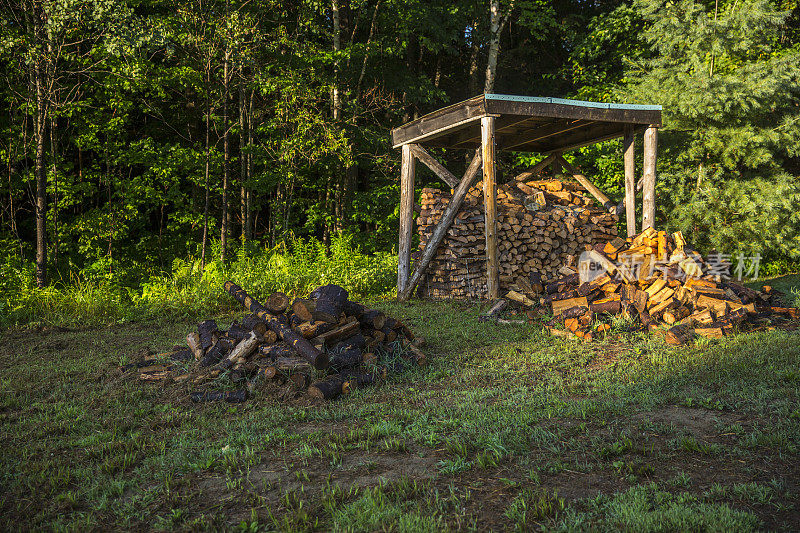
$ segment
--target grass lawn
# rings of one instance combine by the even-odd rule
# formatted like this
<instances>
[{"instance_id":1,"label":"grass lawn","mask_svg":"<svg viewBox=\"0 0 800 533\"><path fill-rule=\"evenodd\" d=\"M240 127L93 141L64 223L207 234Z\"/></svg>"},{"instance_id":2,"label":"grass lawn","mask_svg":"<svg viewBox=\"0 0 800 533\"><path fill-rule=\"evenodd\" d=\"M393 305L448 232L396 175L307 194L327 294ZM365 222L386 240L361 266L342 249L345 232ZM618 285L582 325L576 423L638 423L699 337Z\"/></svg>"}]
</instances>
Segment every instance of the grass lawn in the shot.
<instances>
[{"instance_id":1,"label":"grass lawn","mask_svg":"<svg viewBox=\"0 0 800 533\"><path fill-rule=\"evenodd\" d=\"M0 529L206 529L312 531L554 530L622 530L639 531L800 529L800 400L800 339L796 331L755 332L675 349L656 336L620 333L592 345L550 337L537 326L507 326L479 323L475 317L487 307L467 303L415 301L407 304L375 302L426 338L429 365L330 403L315 403L306 398L283 402L266 392L241 405L190 403L185 386L141 383L116 370L144 349L163 350L184 339L191 322L137 322L98 328L4 331L0 356ZM770 281L782 291L800 285L800 275Z\"/></svg>"}]
</instances>

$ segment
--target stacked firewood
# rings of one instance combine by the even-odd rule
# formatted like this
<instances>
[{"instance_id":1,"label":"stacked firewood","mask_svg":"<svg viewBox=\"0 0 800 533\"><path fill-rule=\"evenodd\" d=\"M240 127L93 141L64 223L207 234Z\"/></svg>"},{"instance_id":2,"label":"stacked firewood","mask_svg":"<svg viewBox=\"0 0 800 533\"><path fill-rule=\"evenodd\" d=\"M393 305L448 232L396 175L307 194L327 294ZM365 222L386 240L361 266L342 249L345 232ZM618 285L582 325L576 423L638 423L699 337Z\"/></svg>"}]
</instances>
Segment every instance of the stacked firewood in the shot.
<instances>
[{"instance_id":1,"label":"stacked firewood","mask_svg":"<svg viewBox=\"0 0 800 533\"><path fill-rule=\"evenodd\" d=\"M545 284L537 274L520 278L506 297L530 308L530 317L536 316L536 302L540 302L539 316L545 308L554 317L545 325L553 335L593 340L610 330L612 316L622 315L638 329L664 332L667 343L678 345L684 344L696 336L716 338L728 335L738 330L754 329L800 318L799 309L784 306L783 294L766 285L758 292L730 279L730 266L716 256L712 262L687 246L680 231L671 235L650 228L633 238L617 238L609 242L587 247L579 262L572 256L560 270L561 278ZM496 316L490 313L484 319Z\"/></svg>"},{"instance_id":2,"label":"stacked firewood","mask_svg":"<svg viewBox=\"0 0 800 533\"><path fill-rule=\"evenodd\" d=\"M575 183L556 180L538 180L500 185L497 189L497 226L500 287L508 288L520 272L537 272L546 280L557 276L559 268L567 255L579 253L586 243L606 242L617 236L616 225L618 218L597 206L593 199L584 196L582 187ZM484 297L486 292L486 262L485 227L482 181L470 189L458 214L427 270L426 280L422 284L422 291L435 298L455 298ZM451 198L451 194L437 189L426 188L422 190L420 215L417 220L420 239L420 253L425 247Z\"/></svg>"},{"instance_id":3,"label":"stacked firewood","mask_svg":"<svg viewBox=\"0 0 800 533\"><path fill-rule=\"evenodd\" d=\"M190 394L193 401L225 400L231 402L244 401L254 386L261 382L278 382L286 385L285 393L293 394L305 390L311 397L328 400L383 379L390 373L425 363L425 356L419 349L423 342L422 337L416 337L407 326L379 311L349 300L347 291L336 285L326 285L315 290L308 297L291 300L283 293L275 292L262 304L251 297L240 286L228 281L224 288L250 312L240 321L235 321L226 329L221 329L213 319L199 323L196 330L187 335L185 347L177 346L167 353L144 357L141 361L125 366L122 370L137 370L141 380L188 383L194 388L201 388ZM242 383L243 387L233 391L201 390L222 376L228 384Z\"/></svg>"}]
</instances>

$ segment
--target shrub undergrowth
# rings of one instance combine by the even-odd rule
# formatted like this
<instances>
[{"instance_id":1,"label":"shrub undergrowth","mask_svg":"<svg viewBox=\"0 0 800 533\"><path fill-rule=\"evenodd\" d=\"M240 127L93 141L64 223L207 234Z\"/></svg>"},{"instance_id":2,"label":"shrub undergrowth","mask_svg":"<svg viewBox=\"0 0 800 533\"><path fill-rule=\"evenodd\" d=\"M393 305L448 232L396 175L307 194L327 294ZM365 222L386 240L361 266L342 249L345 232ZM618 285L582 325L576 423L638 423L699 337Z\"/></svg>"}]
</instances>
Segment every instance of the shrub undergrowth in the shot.
<instances>
[{"instance_id":1,"label":"shrub undergrowth","mask_svg":"<svg viewBox=\"0 0 800 533\"><path fill-rule=\"evenodd\" d=\"M391 294L395 282L397 259L393 253L366 254L354 246L349 236L334 237L329 250L317 240L294 239L273 248L254 245L242 246L227 264L219 262L218 245L212 248L211 260L202 269L200 258L175 259L170 273L148 277L135 286L122 284L116 278L90 279L80 273L72 275L69 280L40 289L36 287L33 265L10 256L0 266L0 325L48 324L71 325L105 324L134 318L206 316L238 309L237 304L223 289L224 282L231 279L257 298L264 298L274 291L282 291L291 296L305 295L319 285L335 283L344 287L356 298L375 297Z\"/></svg>"}]
</instances>

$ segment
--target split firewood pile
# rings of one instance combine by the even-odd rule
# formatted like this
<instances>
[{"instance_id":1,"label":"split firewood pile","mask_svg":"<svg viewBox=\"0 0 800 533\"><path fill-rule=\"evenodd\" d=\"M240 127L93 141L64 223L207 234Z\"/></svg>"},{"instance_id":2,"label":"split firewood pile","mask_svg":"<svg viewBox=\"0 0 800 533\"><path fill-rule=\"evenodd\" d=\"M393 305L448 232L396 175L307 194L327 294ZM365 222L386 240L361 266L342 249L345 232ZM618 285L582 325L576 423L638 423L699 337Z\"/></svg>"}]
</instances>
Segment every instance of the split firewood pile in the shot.
<instances>
[{"instance_id":1,"label":"split firewood pile","mask_svg":"<svg viewBox=\"0 0 800 533\"><path fill-rule=\"evenodd\" d=\"M501 288L509 288L520 270L525 273L537 272L546 280L555 279L562 263L567 255L579 253L586 243L606 242L617 236L616 225L619 216L607 212L591 198L583 195L584 189L577 183L552 179L548 180L519 181L497 186L497 230L499 262L499 280ZM468 192L463 205L428 268L426 280L422 283L422 291L435 298L459 298L481 297L486 291L486 270L485 225L482 182L478 182ZM421 211L417 221L420 241L418 256L425 247L451 198L452 194L436 189L424 188L421 197Z\"/></svg>"},{"instance_id":2,"label":"split firewood pile","mask_svg":"<svg viewBox=\"0 0 800 533\"><path fill-rule=\"evenodd\" d=\"M419 347L425 342L401 322L348 299L348 291L336 285L325 285L312 292L309 297L290 300L284 293L274 292L262 305L230 280L224 287L249 313L223 331L214 320L203 321L186 338L187 346L175 346L170 352L151 356L123 367L123 371L137 371L141 380L186 383L192 389L191 398L194 402L220 400L242 403L260 383L270 382L283 385L279 393L284 397L295 397L304 391L313 398L328 400L383 380L389 375L426 362L426 357ZM242 384L237 390L214 390L221 380L229 385Z\"/></svg>"},{"instance_id":3,"label":"split firewood pile","mask_svg":"<svg viewBox=\"0 0 800 533\"><path fill-rule=\"evenodd\" d=\"M537 274L518 278L514 288L505 297L527 309L528 318L542 317L549 310L553 317L545 325L553 335L579 338L589 341L604 335L610 329L612 316L623 315L639 329L664 332L667 343L675 345L685 344L696 336L719 338L741 330L762 329L792 322L800 316L800 309L785 306L783 294L766 285L758 292L728 278L729 264L709 261L687 246L681 231L671 235L649 228L634 238L617 238L609 242L587 247L578 265L573 255L560 270L561 277L549 283L543 282ZM481 319L511 322L499 317L507 305L501 300ZM581 273L578 268L588 269Z\"/></svg>"}]
</instances>

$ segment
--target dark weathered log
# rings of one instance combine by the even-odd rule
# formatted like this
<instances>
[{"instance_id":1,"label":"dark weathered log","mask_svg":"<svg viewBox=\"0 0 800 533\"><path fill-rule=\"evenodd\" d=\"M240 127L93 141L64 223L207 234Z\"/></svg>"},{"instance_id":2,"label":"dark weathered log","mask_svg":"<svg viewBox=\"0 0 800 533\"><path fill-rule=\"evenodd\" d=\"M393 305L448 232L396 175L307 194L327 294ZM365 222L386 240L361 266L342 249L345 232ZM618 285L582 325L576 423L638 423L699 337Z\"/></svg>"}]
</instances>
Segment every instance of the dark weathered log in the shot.
<instances>
[{"instance_id":1,"label":"dark weathered log","mask_svg":"<svg viewBox=\"0 0 800 533\"><path fill-rule=\"evenodd\" d=\"M224 339L220 339L217 343L205 352L205 354L200 363L200 367L205 367L217 364L224 359L233 348L233 344Z\"/></svg>"},{"instance_id":2,"label":"dark weathered log","mask_svg":"<svg viewBox=\"0 0 800 533\"><path fill-rule=\"evenodd\" d=\"M353 348L348 348L331 356L330 361L330 367L337 371L358 366L363 362L362 353L359 348L351 347Z\"/></svg>"},{"instance_id":3,"label":"dark weathered log","mask_svg":"<svg viewBox=\"0 0 800 533\"><path fill-rule=\"evenodd\" d=\"M340 395L342 391L342 387L344 383L344 379L338 375L328 377L324 380L316 382L309 387L308 390L309 395L315 398L320 399L329 400L334 399Z\"/></svg>"},{"instance_id":4,"label":"dark weathered log","mask_svg":"<svg viewBox=\"0 0 800 533\"><path fill-rule=\"evenodd\" d=\"M559 314L559 318L566 320L572 318L577 318L585 315L589 312L589 308L585 306L576 305L576 306L571 307L564 310Z\"/></svg>"},{"instance_id":5,"label":"dark weathered log","mask_svg":"<svg viewBox=\"0 0 800 533\"><path fill-rule=\"evenodd\" d=\"M346 372L341 374L345 381L342 388L343 395L349 393L357 389L372 385L377 381L376 376L370 372Z\"/></svg>"},{"instance_id":6,"label":"dark weathered log","mask_svg":"<svg viewBox=\"0 0 800 533\"><path fill-rule=\"evenodd\" d=\"M260 366L260 373L266 379L272 379L278 376L288 376L294 373L301 372L307 374L311 372L312 368L307 361L295 355L289 356L280 356Z\"/></svg>"},{"instance_id":7,"label":"dark weathered log","mask_svg":"<svg viewBox=\"0 0 800 533\"><path fill-rule=\"evenodd\" d=\"M366 340L360 332L356 334L351 336L340 341L333 347L332 351L342 351L347 349L354 348L363 349L366 344Z\"/></svg>"},{"instance_id":8,"label":"dark weathered log","mask_svg":"<svg viewBox=\"0 0 800 533\"><path fill-rule=\"evenodd\" d=\"M169 352L162 354L158 354L153 357L158 358L166 356L175 361L188 361L194 358L193 353L190 349L183 348L181 349L173 350Z\"/></svg>"},{"instance_id":9,"label":"dark weathered log","mask_svg":"<svg viewBox=\"0 0 800 533\"><path fill-rule=\"evenodd\" d=\"M427 357L420 349L410 342L405 342L404 346L410 353L409 357L416 365L420 366L424 366L427 362Z\"/></svg>"},{"instance_id":10,"label":"dark weathered log","mask_svg":"<svg viewBox=\"0 0 800 533\"><path fill-rule=\"evenodd\" d=\"M258 350L259 355L264 358L269 358L273 359L281 357L292 357L296 356L296 352L289 343L285 341L282 341L274 344L261 346Z\"/></svg>"},{"instance_id":11,"label":"dark weathered log","mask_svg":"<svg viewBox=\"0 0 800 533\"><path fill-rule=\"evenodd\" d=\"M503 311L507 308L509 304L508 300L502 298L497 300L487 312L479 316L478 321L487 321L496 320Z\"/></svg>"},{"instance_id":12,"label":"dark weathered log","mask_svg":"<svg viewBox=\"0 0 800 533\"><path fill-rule=\"evenodd\" d=\"M576 289L568 289L561 292L554 293L546 297L548 301L553 302L581 297Z\"/></svg>"},{"instance_id":13,"label":"dark weathered log","mask_svg":"<svg viewBox=\"0 0 800 533\"><path fill-rule=\"evenodd\" d=\"M382 329L386 322L386 316L381 311L375 310L365 310L358 319L361 324L368 326L374 329Z\"/></svg>"},{"instance_id":14,"label":"dark weathered log","mask_svg":"<svg viewBox=\"0 0 800 533\"><path fill-rule=\"evenodd\" d=\"M692 337L693 330L686 325L677 325L672 327L666 332L665 339L668 344L675 345L682 345L687 343Z\"/></svg>"},{"instance_id":15,"label":"dark weathered log","mask_svg":"<svg viewBox=\"0 0 800 533\"><path fill-rule=\"evenodd\" d=\"M551 294L562 291L568 287L577 286L579 282L579 274L575 273L561 278L557 280L546 285L545 289L548 294Z\"/></svg>"},{"instance_id":16,"label":"dark weathered log","mask_svg":"<svg viewBox=\"0 0 800 533\"><path fill-rule=\"evenodd\" d=\"M268 330L267 325L265 321L259 317L253 314L249 314L244 316L242 320L242 325L245 329L253 331L263 336L265 335Z\"/></svg>"},{"instance_id":17,"label":"dark weathered log","mask_svg":"<svg viewBox=\"0 0 800 533\"><path fill-rule=\"evenodd\" d=\"M295 386L300 389L306 389L310 382L310 376L308 373L300 372L296 372L289 375L289 381Z\"/></svg>"},{"instance_id":18,"label":"dark weathered log","mask_svg":"<svg viewBox=\"0 0 800 533\"><path fill-rule=\"evenodd\" d=\"M604 298L593 302L589 304L590 310L595 313L602 314L600 313L617 314L621 312L621 302L619 298Z\"/></svg>"},{"instance_id":19,"label":"dark weathered log","mask_svg":"<svg viewBox=\"0 0 800 533\"><path fill-rule=\"evenodd\" d=\"M196 402L225 401L231 403L240 403L246 401L248 396L246 388L235 391L215 391L193 392L190 396L192 401Z\"/></svg>"},{"instance_id":20,"label":"dark weathered log","mask_svg":"<svg viewBox=\"0 0 800 533\"><path fill-rule=\"evenodd\" d=\"M390 343L391 342L395 341L397 339L397 335L396 331L392 329L388 326L384 326L384 327L381 331L384 333L385 337L385 341Z\"/></svg>"},{"instance_id":21,"label":"dark weathered log","mask_svg":"<svg viewBox=\"0 0 800 533\"><path fill-rule=\"evenodd\" d=\"M532 291L537 294L543 292L544 288L543 286L541 274L539 272L533 271L529 275L531 287Z\"/></svg>"},{"instance_id":22,"label":"dark weathered log","mask_svg":"<svg viewBox=\"0 0 800 533\"><path fill-rule=\"evenodd\" d=\"M304 338L289 328L285 323L277 317L270 314L261 304L251 297L240 287L229 281L225 283L225 290L230 294L247 309L261 318L267 323L268 327L284 340L290 343L293 348L303 357L308 360L311 364L317 368L326 368L328 364L328 360L327 355L316 348Z\"/></svg>"},{"instance_id":23,"label":"dark weathered log","mask_svg":"<svg viewBox=\"0 0 800 533\"><path fill-rule=\"evenodd\" d=\"M125 365L119 367L121 371L126 372L137 368L140 372L147 372L151 367L156 368L160 371L166 370L167 368L165 365L156 363L154 360L151 359L139 361ZM168 353L166 354L160 354L166 357L168 357L172 354Z\"/></svg>"},{"instance_id":24,"label":"dark weathered log","mask_svg":"<svg viewBox=\"0 0 800 533\"><path fill-rule=\"evenodd\" d=\"M351 336L360 332L360 322L354 321L346 324L342 325L311 339L311 343L315 345L323 344L324 345L331 345L340 340Z\"/></svg>"},{"instance_id":25,"label":"dark weathered log","mask_svg":"<svg viewBox=\"0 0 800 533\"><path fill-rule=\"evenodd\" d=\"M290 301L287 295L281 292L273 292L267 299L265 303L265 307L271 314L276 315L284 313L289 306Z\"/></svg>"},{"instance_id":26,"label":"dark weathered log","mask_svg":"<svg viewBox=\"0 0 800 533\"><path fill-rule=\"evenodd\" d=\"M337 323L345 303L348 299L348 292L340 286L331 284L319 288L314 291L316 298L316 308L314 314L315 320L322 320L331 323Z\"/></svg>"},{"instance_id":27,"label":"dark weathered log","mask_svg":"<svg viewBox=\"0 0 800 533\"><path fill-rule=\"evenodd\" d=\"M214 337L218 330L218 324L213 320L207 320L198 324L198 333L200 338L202 349L207 350L214 342Z\"/></svg>"},{"instance_id":28,"label":"dark weathered log","mask_svg":"<svg viewBox=\"0 0 800 533\"><path fill-rule=\"evenodd\" d=\"M333 328L334 325L324 321L316 321L312 322L303 322L297 325L295 328L304 338L309 339L317 336Z\"/></svg>"},{"instance_id":29,"label":"dark weathered log","mask_svg":"<svg viewBox=\"0 0 800 533\"><path fill-rule=\"evenodd\" d=\"M252 330L250 330L241 325L237 322L233 322L227 331L226 336L234 340L240 340L248 337Z\"/></svg>"},{"instance_id":30,"label":"dark weathered log","mask_svg":"<svg viewBox=\"0 0 800 533\"><path fill-rule=\"evenodd\" d=\"M357 319L361 319L363 314L369 311L364 305L354 302L348 300L344 304L342 310L349 316L353 316L357 318Z\"/></svg>"}]
</instances>

